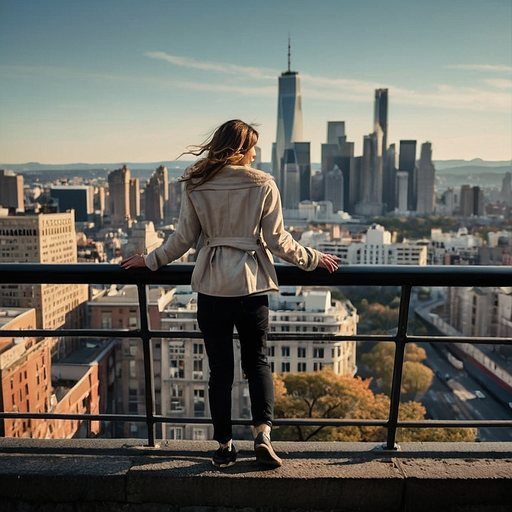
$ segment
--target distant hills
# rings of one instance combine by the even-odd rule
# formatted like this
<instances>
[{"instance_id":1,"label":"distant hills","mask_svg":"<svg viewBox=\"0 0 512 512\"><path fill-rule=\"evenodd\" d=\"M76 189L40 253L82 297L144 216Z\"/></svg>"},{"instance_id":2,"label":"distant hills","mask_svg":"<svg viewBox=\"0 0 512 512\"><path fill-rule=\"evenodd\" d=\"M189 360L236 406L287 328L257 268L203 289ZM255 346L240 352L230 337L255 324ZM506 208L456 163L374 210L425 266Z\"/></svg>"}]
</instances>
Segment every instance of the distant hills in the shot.
<instances>
[{"instance_id":1,"label":"distant hills","mask_svg":"<svg viewBox=\"0 0 512 512\"><path fill-rule=\"evenodd\" d=\"M114 163L99 163L91 164L81 163L59 164L42 164L38 162L30 162L22 164L8 164L0 163L0 169L9 169L19 173L27 172L42 171L89 171L93 170L110 171L117 169L125 165L131 170L154 170L161 165L165 166L169 169L176 168L184 169L193 162L190 161L170 161L143 163L132 163L128 162Z\"/></svg>"},{"instance_id":2,"label":"distant hills","mask_svg":"<svg viewBox=\"0 0 512 512\"><path fill-rule=\"evenodd\" d=\"M441 171L450 169L465 168L479 168L483 167L488 168L494 168L501 167L510 169L512 166L512 161L486 161L479 158L469 160L435 160L434 163L436 170Z\"/></svg>"},{"instance_id":3,"label":"distant hills","mask_svg":"<svg viewBox=\"0 0 512 512\"><path fill-rule=\"evenodd\" d=\"M98 163L94 164L81 163L59 164L42 164L38 162L29 162L22 164L8 164L0 163L0 169L9 169L19 173L29 172L34 173L46 171L98 171L98 174L111 171L119 168L123 165L127 165L131 171L153 171L161 165L167 166L171 174L180 174L180 171L186 168L193 161L177 160L173 161L147 162ZM436 171L440 174L465 175L478 174L485 174L489 172L503 174L506 172L512 172L512 161L487 161L480 159L474 159L472 160L438 160L434 161ZM314 162L311 169L316 170L320 168L320 164ZM269 164L263 163L264 170L268 170Z\"/></svg>"},{"instance_id":4,"label":"distant hills","mask_svg":"<svg viewBox=\"0 0 512 512\"><path fill-rule=\"evenodd\" d=\"M446 174L462 176L467 176L479 174L486 174L490 173L503 174L507 172L512 172L512 161L486 161L479 159L475 159L470 161L458 160L434 161L437 174Z\"/></svg>"}]
</instances>

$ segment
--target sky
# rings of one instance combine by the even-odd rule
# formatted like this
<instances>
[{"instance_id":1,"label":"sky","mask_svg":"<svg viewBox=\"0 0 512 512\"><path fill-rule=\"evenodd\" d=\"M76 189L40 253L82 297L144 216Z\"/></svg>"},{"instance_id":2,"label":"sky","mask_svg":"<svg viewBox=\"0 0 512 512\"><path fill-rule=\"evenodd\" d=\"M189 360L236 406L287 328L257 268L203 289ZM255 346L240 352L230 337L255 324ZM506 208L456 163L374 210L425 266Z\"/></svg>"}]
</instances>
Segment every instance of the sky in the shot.
<instances>
[{"instance_id":1,"label":"sky","mask_svg":"<svg viewBox=\"0 0 512 512\"><path fill-rule=\"evenodd\" d=\"M388 144L408 139L432 143L434 160L462 159L507 160L512 159L512 1L506 0L261 0L249 2L241 0L0 0L0 164L35 162L50 164L134 162L156 162L176 159L189 145L202 143L215 128L227 119L238 118L257 124L263 161L269 161L276 134L278 75L287 69L287 44L290 36L292 49L291 68L300 73L305 141L311 142L312 162L319 162L321 144L326 141L327 121L345 121L347 139L355 144L355 155L361 155L363 137L373 131L374 89L389 89Z\"/></svg>"}]
</instances>

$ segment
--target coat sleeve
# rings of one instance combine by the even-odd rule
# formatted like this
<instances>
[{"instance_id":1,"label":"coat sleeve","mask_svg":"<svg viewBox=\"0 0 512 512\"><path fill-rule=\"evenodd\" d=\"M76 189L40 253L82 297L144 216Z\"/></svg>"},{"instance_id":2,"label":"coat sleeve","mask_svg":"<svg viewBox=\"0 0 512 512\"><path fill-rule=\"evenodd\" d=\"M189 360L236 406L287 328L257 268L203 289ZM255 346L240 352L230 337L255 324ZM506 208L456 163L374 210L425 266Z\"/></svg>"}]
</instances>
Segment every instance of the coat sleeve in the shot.
<instances>
[{"instance_id":1,"label":"coat sleeve","mask_svg":"<svg viewBox=\"0 0 512 512\"><path fill-rule=\"evenodd\" d=\"M261 222L261 228L262 236L271 253L287 262L293 264L306 271L312 271L317 267L321 256L320 252L312 248L303 246L296 241L289 232L285 230L283 220L280 194L276 184L273 180L269 185L269 189L265 201L263 214Z\"/></svg>"},{"instance_id":2,"label":"coat sleeve","mask_svg":"<svg viewBox=\"0 0 512 512\"><path fill-rule=\"evenodd\" d=\"M152 270L156 270L161 267L166 265L179 258L196 243L201 232L201 225L195 209L184 184L182 190L182 199L177 227L175 232L169 236L163 245L153 250L145 257L146 265Z\"/></svg>"}]
</instances>

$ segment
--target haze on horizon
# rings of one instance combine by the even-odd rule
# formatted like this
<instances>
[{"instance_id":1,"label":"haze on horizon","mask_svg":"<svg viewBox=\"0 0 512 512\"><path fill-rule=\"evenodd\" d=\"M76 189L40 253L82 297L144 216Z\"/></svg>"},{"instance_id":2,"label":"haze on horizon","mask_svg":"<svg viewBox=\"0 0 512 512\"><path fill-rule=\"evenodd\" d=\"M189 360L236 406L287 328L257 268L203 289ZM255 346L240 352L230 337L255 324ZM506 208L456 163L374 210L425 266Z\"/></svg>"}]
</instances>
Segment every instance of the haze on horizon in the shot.
<instances>
[{"instance_id":1,"label":"haze on horizon","mask_svg":"<svg viewBox=\"0 0 512 512\"><path fill-rule=\"evenodd\" d=\"M349 0L325 0L314 3L305 0L261 1L251 6L230 0L184 2L120 0L69 2L57 0L2 0L0 7L0 163L35 162L56 164L172 161L191 144L202 142L217 125L229 118L239 118L258 124L263 161L268 161L276 132L277 106L277 77L286 69L288 33L292 41L292 69L299 72L301 80L305 140L311 142L312 162L320 161L320 143L325 142L327 121L345 121L347 138L355 143L356 154L361 154L362 138L373 131L374 89L389 88L389 144L405 139L432 142L434 160L462 159L508 160L512 159L512 3L507 0L429 0L419 3L402 0L353 2Z\"/></svg>"}]
</instances>

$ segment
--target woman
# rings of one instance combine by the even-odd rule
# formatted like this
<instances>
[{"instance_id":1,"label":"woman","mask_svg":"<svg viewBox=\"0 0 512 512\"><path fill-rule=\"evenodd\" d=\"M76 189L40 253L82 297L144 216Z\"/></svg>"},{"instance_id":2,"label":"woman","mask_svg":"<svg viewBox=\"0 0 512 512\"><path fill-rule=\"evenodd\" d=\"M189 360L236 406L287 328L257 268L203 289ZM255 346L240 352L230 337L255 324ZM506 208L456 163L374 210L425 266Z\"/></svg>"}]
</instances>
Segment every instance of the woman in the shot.
<instances>
[{"instance_id":1,"label":"woman","mask_svg":"<svg viewBox=\"0 0 512 512\"><path fill-rule=\"evenodd\" d=\"M280 466L282 462L273 449L270 438L273 417L274 393L272 377L266 353L268 327L268 292L279 290L272 254L307 271L320 267L332 272L338 268L337 258L300 245L284 228L279 191L271 175L249 167L254 160L258 133L253 127L239 120L231 120L220 126L209 140L187 152L196 156L206 155L190 167L182 178L184 184L180 214L176 230L163 245L149 253L146 257L136 254L122 261L121 266L126 269L147 266L153 271L179 258L203 236L203 244L198 253L192 277L192 289L198 293L198 324L203 336L210 367L209 384L209 400L215 439L220 444L211 461L218 467L228 467L235 463L237 452L232 442L231 395L234 375L233 332L235 326L240 340L242 368L248 382L255 439L254 444L257 462L272 466Z\"/></svg>"}]
</instances>

